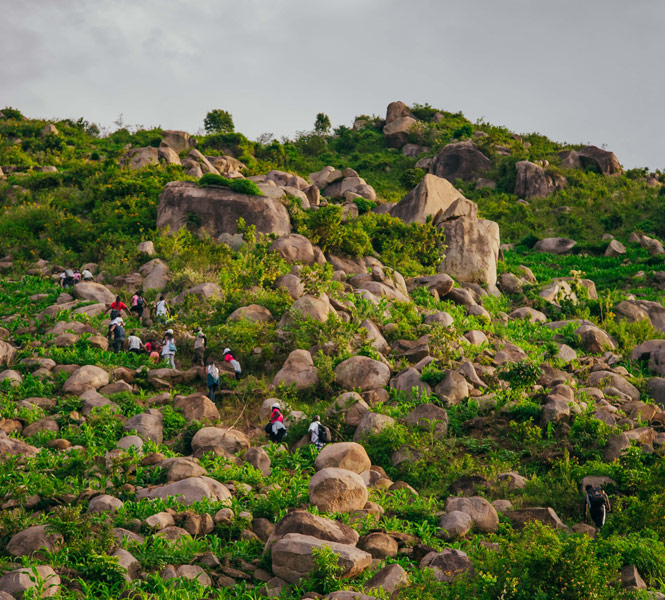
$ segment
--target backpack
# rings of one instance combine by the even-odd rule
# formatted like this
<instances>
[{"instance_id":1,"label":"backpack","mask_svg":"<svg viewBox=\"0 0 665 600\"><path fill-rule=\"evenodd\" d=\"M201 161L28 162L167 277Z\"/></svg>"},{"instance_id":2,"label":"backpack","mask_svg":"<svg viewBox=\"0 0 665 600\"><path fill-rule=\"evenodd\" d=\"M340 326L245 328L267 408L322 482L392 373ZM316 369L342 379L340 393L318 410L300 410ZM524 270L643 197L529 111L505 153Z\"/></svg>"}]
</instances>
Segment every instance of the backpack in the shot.
<instances>
[{"instance_id":1,"label":"backpack","mask_svg":"<svg viewBox=\"0 0 665 600\"><path fill-rule=\"evenodd\" d=\"M176 351L176 346L174 342L172 341L168 343L168 351L172 353L175 353Z\"/></svg>"},{"instance_id":2,"label":"backpack","mask_svg":"<svg viewBox=\"0 0 665 600\"><path fill-rule=\"evenodd\" d=\"M589 490L587 495L590 506L594 508L598 508L605 505L605 495L600 487L594 487Z\"/></svg>"},{"instance_id":3,"label":"backpack","mask_svg":"<svg viewBox=\"0 0 665 600\"><path fill-rule=\"evenodd\" d=\"M144 298L141 296L140 295L137 299L137 301L136 305L140 307L142 307L144 304Z\"/></svg>"},{"instance_id":4,"label":"backpack","mask_svg":"<svg viewBox=\"0 0 665 600\"><path fill-rule=\"evenodd\" d=\"M331 443L331 433L329 428L319 422L318 427L318 438L320 442L325 443Z\"/></svg>"},{"instance_id":5,"label":"backpack","mask_svg":"<svg viewBox=\"0 0 665 600\"><path fill-rule=\"evenodd\" d=\"M111 321L112 321L121 316L120 313L120 311L116 309L112 309L110 315L110 317Z\"/></svg>"},{"instance_id":6,"label":"backpack","mask_svg":"<svg viewBox=\"0 0 665 600\"><path fill-rule=\"evenodd\" d=\"M124 329L121 325L116 325L115 329L114 330L114 339L123 339L125 338L125 334Z\"/></svg>"}]
</instances>

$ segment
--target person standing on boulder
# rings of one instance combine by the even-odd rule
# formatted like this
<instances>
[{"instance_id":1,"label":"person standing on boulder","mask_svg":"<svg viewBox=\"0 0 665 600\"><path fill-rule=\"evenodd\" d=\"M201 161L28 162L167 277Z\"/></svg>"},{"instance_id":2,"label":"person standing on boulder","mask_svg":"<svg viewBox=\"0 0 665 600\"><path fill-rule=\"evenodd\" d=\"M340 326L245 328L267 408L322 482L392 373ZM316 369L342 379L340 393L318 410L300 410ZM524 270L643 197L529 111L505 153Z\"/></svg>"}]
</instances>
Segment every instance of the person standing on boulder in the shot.
<instances>
[{"instance_id":1,"label":"person standing on boulder","mask_svg":"<svg viewBox=\"0 0 665 600\"><path fill-rule=\"evenodd\" d=\"M594 487L590 484L585 487L586 494L585 499L585 521L590 515L597 529L601 529L604 524L606 519L606 515L611 509L609 498L601 487Z\"/></svg>"},{"instance_id":2,"label":"person standing on boulder","mask_svg":"<svg viewBox=\"0 0 665 600\"><path fill-rule=\"evenodd\" d=\"M310 442L315 446L318 451L322 450L326 443L330 443L330 434L328 428L321 423L319 415L315 415L312 422L308 428L308 432L310 436Z\"/></svg>"},{"instance_id":3,"label":"person standing on boulder","mask_svg":"<svg viewBox=\"0 0 665 600\"><path fill-rule=\"evenodd\" d=\"M177 349L174 338L174 333L172 329L168 329L165 333L164 337L162 341L162 348L161 355L166 361L172 369L175 369L175 356Z\"/></svg>"},{"instance_id":4,"label":"person standing on boulder","mask_svg":"<svg viewBox=\"0 0 665 600\"><path fill-rule=\"evenodd\" d=\"M215 402L215 394L219 386L219 371L214 362L212 360L208 366L207 373L207 383L209 390L209 397L212 402Z\"/></svg>"}]
</instances>

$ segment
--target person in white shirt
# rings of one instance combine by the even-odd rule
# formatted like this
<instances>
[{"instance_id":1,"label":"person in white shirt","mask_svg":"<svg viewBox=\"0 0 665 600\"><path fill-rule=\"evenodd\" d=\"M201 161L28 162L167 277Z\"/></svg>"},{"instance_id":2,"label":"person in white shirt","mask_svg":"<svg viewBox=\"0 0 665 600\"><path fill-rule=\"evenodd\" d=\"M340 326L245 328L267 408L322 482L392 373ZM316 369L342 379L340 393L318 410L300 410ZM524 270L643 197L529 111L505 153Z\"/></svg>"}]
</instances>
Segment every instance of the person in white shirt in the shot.
<instances>
[{"instance_id":1,"label":"person in white shirt","mask_svg":"<svg viewBox=\"0 0 665 600\"><path fill-rule=\"evenodd\" d=\"M162 341L162 356L167 362L172 369L175 369L175 362L174 358L177 350L175 343L174 337L174 333L172 329L168 329L165 333L164 338Z\"/></svg>"},{"instance_id":2,"label":"person in white shirt","mask_svg":"<svg viewBox=\"0 0 665 600\"><path fill-rule=\"evenodd\" d=\"M157 321L161 322L165 322L168 318L168 308L166 302L165 297L162 295L156 305L156 310L155 314L156 314Z\"/></svg>"},{"instance_id":3,"label":"person in white shirt","mask_svg":"<svg viewBox=\"0 0 665 600\"><path fill-rule=\"evenodd\" d=\"M198 327L196 337L194 343L194 355L195 353L194 361L201 366L204 366L204 357L205 351L207 344L207 339L201 327Z\"/></svg>"},{"instance_id":4,"label":"person in white shirt","mask_svg":"<svg viewBox=\"0 0 665 600\"><path fill-rule=\"evenodd\" d=\"M93 279L93 275L91 271L87 269L84 269L81 273L81 279L84 281L92 281Z\"/></svg>"},{"instance_id":5,"label":"person in white shirt","mask_svg":"<svg viewBox=\"0 0 665 600\"><path fill-rule=\"evenodd\" d=\"M320 422L320 415L316 415L313 417L313 421L310 425L308 430L310 437L310 441L319 451L325 446L325 441L321 439L321 428L323 427Z\"/></svg>"},{"instance_id":6,"label":"person in white shirt","mask_svg":"<svg viewBox=\"0 0 665 600\"><path fill-rule=\"evenodd\" d=\"M143 343L139 337L137 336L135 332L132 332L127 340L128 347L128 351L135 354L140 354L143 347Z\"/></svg>"}]
</instances>

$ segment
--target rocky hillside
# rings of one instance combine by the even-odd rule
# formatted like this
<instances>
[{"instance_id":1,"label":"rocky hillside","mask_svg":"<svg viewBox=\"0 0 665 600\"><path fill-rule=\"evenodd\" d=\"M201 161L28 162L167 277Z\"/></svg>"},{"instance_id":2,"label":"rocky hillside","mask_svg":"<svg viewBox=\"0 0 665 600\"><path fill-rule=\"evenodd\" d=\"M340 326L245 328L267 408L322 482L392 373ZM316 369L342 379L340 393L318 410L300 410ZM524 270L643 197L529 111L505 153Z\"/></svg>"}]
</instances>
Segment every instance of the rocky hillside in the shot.
<instances>
[{"instance_id":1,"label":"rocky hillside","mask_svg":"<svg viewBox=\"0 0 665 600\"><path fill-rule=\"evenodd\" d=\"M237 132L194 136L178 131L119 131L102 138L89 122L27 120L14 108L0 113L0 548L0 598L327 598L341 600L664 598L665 585L665 325L661 173L623 171L615 154L596 147L558 144L536 134L522 135L432 108L395 102L383 118L361 116L349 127L300 134L296 140L251 142ZM168 326L175 331L176 369L145 355L108 349L109 308L118 293L125 302L141 289L149 307L143 319L126 315L126 332L158 342ZM600 531L584 518L585 485L603 485L613 508ZM207 397L206 370L193 359L196 327L208 335L206 358L220 365L221 385L214 402ZM289 435L282 444L269 443L264 429L275 401L282 406ZM307 429L317 413L334 437L320 452L310 443ZM67 267L91 270L95 280L60 288L60 275ZM168 324L156 322L154 304L164 294L171 309ZM221 355L229 347L244 369L239 380Z\"/></svg>"}]
</instances>

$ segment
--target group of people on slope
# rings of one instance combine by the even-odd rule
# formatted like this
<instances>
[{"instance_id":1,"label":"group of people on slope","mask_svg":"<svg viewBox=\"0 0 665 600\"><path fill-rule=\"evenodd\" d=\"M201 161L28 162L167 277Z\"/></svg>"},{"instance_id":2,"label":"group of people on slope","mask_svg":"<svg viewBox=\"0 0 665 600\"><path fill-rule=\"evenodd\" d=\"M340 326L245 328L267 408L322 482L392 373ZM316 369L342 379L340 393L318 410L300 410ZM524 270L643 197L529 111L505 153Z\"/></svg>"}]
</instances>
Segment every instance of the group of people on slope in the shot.
<instances>
[{"instance_id":1,"label":"group of people on slope","mask_svg":"<svg viewBox=\"0 0 665 600\"><path fill-rule=\"evenodd\" d=\"M269 421L264 428L271 442L280 443L288 436L288 431L284 422L284 419L279 402L274 402L271 407L271 413ZM314 415L313 419L308 428L308 438L310 443L316 447L319 451L328 443L332 441L330 429L326 426L322 424L319 415Z\"/></svg>"},{"instance_id":2,"label":"group of people on slope","mask_svg":"<svg viewBox=\"0 0 665 600\"><path fill-rule=\"evenodd\" d=\"M209 391L209 397L211 401L215 402L215 396L220 384L220 374L219 369L214 361L212 359L207 366L207 383ZM230 348L225 348L222 356L222 360L227 363L233 368L235 379L240 380L242 373L240 362L231 354ZM195 343L195 354L196 352L196 341Z\"/></svg>"},{"instance_id":3,"label":"group of people on slope","mask_svg":"<svg viewBox=\"0 0 665 600\"><path fill-rule=\"evenodd\" d=\"M93 281L93 274L89 269L85 268L83 270L67 268L61 272L58 278L59 284L62 288L69 288L82 281Z\"/></svg>"}]
</instances>

